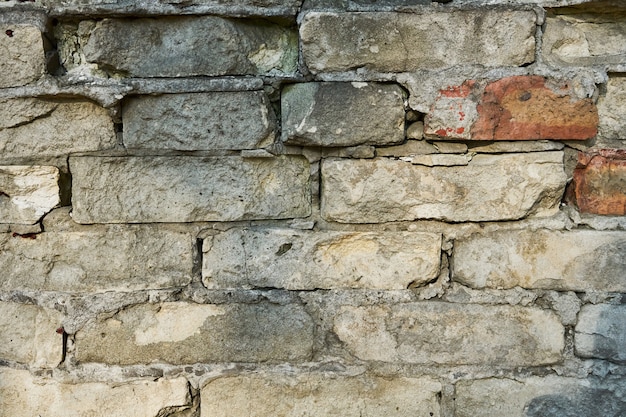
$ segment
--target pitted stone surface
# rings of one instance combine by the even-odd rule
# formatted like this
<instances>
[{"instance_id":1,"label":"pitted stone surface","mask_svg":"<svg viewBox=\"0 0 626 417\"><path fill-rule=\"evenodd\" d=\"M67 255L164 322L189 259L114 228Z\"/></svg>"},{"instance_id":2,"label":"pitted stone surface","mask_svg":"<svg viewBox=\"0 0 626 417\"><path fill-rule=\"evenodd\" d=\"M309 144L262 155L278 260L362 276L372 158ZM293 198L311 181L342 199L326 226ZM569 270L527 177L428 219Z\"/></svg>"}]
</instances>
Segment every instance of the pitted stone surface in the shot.
<instances>
[{"instance_id":1,"label":"pitted stone surface","mask_svg":"<svg viewBox=\"0 0 626 417\"><path fill-rule=\"evenodd\" d=\"M229 377L214 379L202 387L202 417L211 417L221 415L236 417L268 417L278 415L288 417L308 415L357 417L368 416L380 416L397 417L409 415L424 417L440 416L440 408L437 396L442 388L439 383L427 378L388 378L361 376L329 378L323 375L310 374L293 377L272 375L256 375Z\"/></svg>"},{"instance_id":2,"label":"pitted stone surface","mask_svg":"<svg viewBox=\"0 0 626 417\"><path fill-rule=\"evenodd\" d=\"M575 346L577 355L586 358L596 358L605 359L619 363L626 364L626 306L622 305L607 305L599 304L597 305L586 305L582 307L575 330Z\"/></svg>"},{"instance_id":3,"label":"pitted stone surface","mask_svg":"<svg viewBox=\"0 0 626 417\"><path fill-rule=\"evenodd\" d=\"M477 235L455 241L452 267L454 280L475 288L487 288L508 289L516 287L535 289L548 289L578 291L605 291L626 292L626 256L626 231L598 231L586 230L572 231L526 230L518 231L504 230L485 235Z\"/></svg>"},{"instance_id":4,"label":"pitted stone surface","mask_svg":"<svg viewBox=\"0 0 626 417\"><path fill-rule=\"evenodd\" d=\"M54 380L35 378L28 371L3 368L0 372L0 412L4 416L31 416L64 417L68 415L98 417L105 417L129 415L136 417L153 417L159 414L160 410L170 407L182 407L190 404L188 382L183 378L148 380L144 379L123 383L86 382L76 384L58 382Z\"/></svg>"},{"instance_id":5,"label":"pitted stone surface","mask_svg":"<svg viewBox=\"0 0 626 417\"><path fill-rule=\"evenodd\" d=\"M536 14L530 11L492 10L468 11L426 11L419 13L348 13L310 12L305 15L300 28L304 61L313 73L345 71L363 69L378 72L403 72L426 68L431 69L476 64L489 67L502 66L517 66L532 62L534 58ZM467 37L459 37L461 31L474 34Z\"/></svg>"},{"instance_id":6,"label":"pitted stone surface","mask_svg":"<svg viewBox=\"0 0 626 417\"><path fill-rule=\"evenodd\" d=\"M167 77L272 74L292 74L296 69L298 50L297 35L294 31L274 24L243 21L212 16L186 17L127 19L105 19L99 22L91 32L83 51L88 62L98 64L100 68L133 77Z\"/></svg>"},{"instance_id":7,"label":"pitted stone surface","mask_svg":"<svg viewBox=\"0 0 626 417\"><path fill-rule=\"evenodd\" d=\"M549 215L557 212L566 179L562 163L562 152L547 152L543 153L492 155L476 155L467 166L441 167L429 167L414 165L408 162L380 158L372 160L350 160L328 159L322 163L322 214L326 219L340 222L367 223L421 219L440 219L450 221L478 221L519 219L530 214Z\"/></svg>"},{"instance_id":8,"label":"pitted stone surface","mask_svg":"<svg viewBox=\"0 0 626 417\"><path fill-rule=\"evenodd\" d=\"M432 364L472 364L516 366L548 364L560 362L564 343L564 328L555 314L541 309L504 306L487 306L472 304L456 304L440 302L420 302L390 305L353 307L349 306L342 307L334 319L334 331L350 353L363 360L399 363Z\"/></svg>"},{"instance_id":9,"label":"pitted stone surface","mask_svg":"<svg viewBox=\"0 0 626 417\"><path fill-rule=\"evenodd\" d=\"M72 171L73 219L80 223L120 223L218 221L253 219L275 219L306 216L310 213L309 179L309 166L304 158L287 156L271 158L210 157L174 156L170 157L80 157L70 158L70 167Z\"/></svg>"},{"instance_id":10,"label":"pitted stone surface","mask_svg":"<svg viewBox=\"0 0 626 417\"><path fill-rule=\"evenodd\" d=\"M305 231L290 229L232 229L204 240L203 281L207 288L236 288L273 287L295 290L351 288L404 289L411 284L423 284L436 278L439 273L441 250L441 236L433 233L402 232L366 233L319 231Z\"/></svg>"},{"instance_id":11,"label":"pitted stone surface","mask_svg":"<svg viewBox=\"0 0 626 417\"><path fill-rule=\"evenodd\" d=\"M40 78L45 73L45 53L43 47L42 33L38 27L28 24L12 23L4 21L0 23L0 55L2 58L0 61L0 88L20 86L33 82Z\"/></svg>"},{"instance_id":12,"label":"pitted stone surface","mask_svg":"<svg viewBox=\"0 0 626 417\"><path fill-rule=\"evenodd\" d=\"M126 308L113 315L103 314L95 321L76 333L76 357L79 362L98 362L110 364L125 365L158 362L181 364L220 362L295 362L308 360L312 354L314 330L312 318L299 305L279 305L266 302L255 304L196 304L181 302L154 304L143 304Z\"/></svg>"},{"instance_id":13,"label":"pitted stone surface","mask_svg":"<svg viewBox=\"0 0 626 417\"><path fill-rule=\"evenodd\" d=\"M61 326L63 317L60 312L46 308L34 305L0 301L0 343L0 359L31 365L38 368L54 368L61 362L63 349L62 335L56 333L56 329ZM4 409L0 407L2 415L8 415ZM3 398L0 394L0 405L3 404ZM0 384L2 384L2 378L0 378ZM19 413L15 415L24 415Z\"/></svg>"},{"instance_id":14,"label":"pitted stone surface","mask_svg":"<svg viewBox=\"0 0 626 417\"><path fill-rule=\"evenodd\" d=\"M610 76L607 82L605 94L600 96L598 102L599 124L599 138L608 139L624 139L624 132L626 129L626 77L622 76Z\"/></svg>"},{"instance_id":15,"label":"pitted stone surface","mask_svg":"<svg viewBox=\"0 0 626 417\"><path fill-rule=\"evenodd\" d=\"M22 290L81 292L128 291L177 287L190 284L193 274L195 239L190 234L158 229L148 226L115 226L106 228L87 228L83 231L53 231L21 237L10 234L0 234L0 265L6 276L0 281L0 289L9 291Z\"/></svg>"},{"instance_id":16,"label":"pitted stone surface","mask_svg":"<svg viewBox=\"0 0 626 417\"><path fill-rule=\"evenodd\" d=\"M183 151L224 149L229 150L252 149L270 145L274 139L275 120L266 95L258 90L248 92L223 92L176 94L169 94L158 96L142 96L131 98L124 106L123 114L124 130L124 143L127 148L179 150Z\"/></svg>"},{"instance_id":17,"label":"pitted stone surface","mask_svg":"<svg viewBox=\"0 0 626 417\"><path fill-rule=\"evenodd\" d=\"M65 156L72 153L104 150L114 148L117 143L113 122L106 109L88 101L70 100L66 101L31 98L0 99L0 159L5 160L13 158L31 158Z\"/></svg>"},{"instance_id":18,"label":"pitted stone surface","mask_svg":"<svg viewBox=\"0 0 626 417\"><path fill-rule=\"evenodd\" d=\"M404 101L404 93L399 86L373 83L354 83L303 83L290 85L283 90L281 99L282 111L282 139L285 143L308 146L351 146L363 144L380 145L399 143L404 140L404 124L405 120Z\"/></svg>"},{"instance_id":19,"label":"pitted stone surface","mask_svg":"<svg viewBox=\"0 0 626 417\"><path fill-rule=\"evenodd\" d=\"M48 166L0 166L0 223L35 224L44 215L60 203L59 190L59 172L56 167Z\"/></svg>"}]
</instances>

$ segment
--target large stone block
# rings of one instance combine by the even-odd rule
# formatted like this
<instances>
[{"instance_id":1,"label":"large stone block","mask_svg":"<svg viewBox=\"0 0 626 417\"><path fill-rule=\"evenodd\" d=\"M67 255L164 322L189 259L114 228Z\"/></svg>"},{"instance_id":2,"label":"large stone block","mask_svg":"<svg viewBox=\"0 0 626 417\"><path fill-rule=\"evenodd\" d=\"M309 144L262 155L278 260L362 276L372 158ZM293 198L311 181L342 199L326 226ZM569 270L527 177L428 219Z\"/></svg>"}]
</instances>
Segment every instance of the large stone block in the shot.
<instances>
[{"instance_id":1,"label":"large stone block","mask_svg":"<svg viewBox=\"0 0 626 417\"><path fill-rule=\"evenodd\" d=\"M195 245L195 239L188 233L157 229L149 226L117 226L104 229L90 228L83 231L52 231L26 237L0 234L0 266L4 273L0 281L0 290L23 290L79 292L126 291L177 287L187 285L192 280Z\"/></svg>"},{"instance_id":2,"label":"large stone block","mask_svg":"<svg viewBox=\"0 0 626 417\"><path fill-rule=\"evenodd\" d=\"M76 357L79 362L98 362L123 365L163 362L174 364L187 364L201 362L262 362L307 361L312 354L315 324L300 305L279 305L270 303L209 305L179 302L154 305L144 304L123 309L117 313L100 315L97 320L76 333Z\"/></svg>"},{"instance_id":3,"label":"large stone block","mask_svg":"<svg viewBox=\"0 0 626 417\"><path fill-rule=\"evenodd\" d=\"M63 156L73 153L95 151L110 149L116 146L117 141L112 120L106 109L87 101L70 100L66 101L30 98L0 99L0 159L48 157Z\"/></svg>"},{"instance_id":4,"label":"large stone block","mask_svg":"<svg viewBox=\"0 0 626 417\"><path fill-rule=\"evenodd\" d=\"M509 289L517 286L530 289L550 289L562 291L605 291L626 292L626 231L594 231L590 230L570 231L529 230L509 231L503 230L485 235L475 235L455 241L452 267L454 280L475 288L488 288Z\"/></svg>"},{"instance_id":5,"label":"large stone block","mask_svg":"<svg viewBox=\"0 0 626 417\"><path fill-rule=\"evenodd\" d=\"M549 375L542 377L531 377L517 380L500 378L490 378L478 380L461 381L456 385L455 402L455 416L460 417L558 417L599 416L617 416L626 414L626 403L623 398L625 389L624 384L600 383L593 380L579 379Z\"/></svg>"},{"instance_id":6,"label":"large stone block","mask_svg":"<svg viewBox=\"0 0 626 417\"><path fill-rule=\"evenodd\" d=\"M358 83L303 83L290 85L283 90L281 99L282 115L282 140L289 144L309 146L351 146L363 144L384 145L402 142L404 138L404 124L405 116L403 91L399 86L373 83Z\"/></svg>"},{"instance_id":7,"label":"large stone block","mask_svg":"<svg viewBox=\"0 0 626 417\"><path fill-rule=\"evenodd\" d=\"M626 363L626 305L600 305L586 305L582 307L575 330L575 349L577 355L587 358L596 358L605 359L623 364Z\"/></svg>"},{"instance_id":8,"label":"large stone block","mask_svg":"<svg viewBox=\"0 0 626 417\"><path fill-rule=\"evenodd\" d=\"M626 215L626 149L600 149L578 153L578 162L573 174L573 181L571 189L572 196L576 205L582 213L622 216Z\"/></svg>"},{"instance_id":9,"label":"large stone block","mask_svg":"<svg viewBox=\"0 0 626 417\"><path fill-rule=\"evenodd\" d=\"M106 417L119 416L154 417L161 414L161 410L178 408L179 409L189 408L191 402L188 384L184 378L149 380L141 380L124 383L87 382L74 384L35 378L27 371L3 368L0 372L0 417L17 416L37 416L54 417L77 416Z\"/></svg>"},{"instance_id":10,"label":"large stone block","mask_svg":"<svg viewBox=\"0 0 626 417\"><path fill-rule=\"evenodd\" d=\"M381 158L370 160L350 160L328 159L322 163L322 214L326 219L340 222L367 223L421 219L438 219L457 222L464 221L483 221L519 219L531 214L550 215L557 212L566 179L563 169L562 152L528 153L526 154L476 155L467 166L439 167L429 167L413 165L409 162Z\"/></svg>"},{"instance_id":11,"label":"large stone block","mask_svg":"<svg viewBox=\"0 0 626 417\"><path fill-rule=\"evenodd\" d=\"M60 203L59 190L59 172L56 167L48 166L0 166L0 223L33 224L39 221L43 215Z\"/></svg>"},{"instance_id":12,"label":"large stone block","mask_svg":"<svg viewBox=\"0 0 626 417\"><path fill-rule=\"evenodd\" d=\"M428 68L432 69L474 64L488 66L517 66L532 62L534 58L536 15L531 11L513 11L500 9L475 11L426 11L419 13L346 13L312 12L305 15L300 28L303 57L310 70L315 73L364 69L376 72L402 72ZM462 37L461 32L473 35Z\"/></svg>"},{"instance_id":13,"label":"large stone block","mask_svg":"<svg viewBox=\"0 0 626 417\"><path fill-rule=\"evenodd\" d=\"M229 157L185 157L82 157L70 158L70 166L73 176L72 191L74 220L80 223L112 223L222 221L252 219L275 219L308 216L311 209L309 181L309 165L303 157L251 158Z\"/></svg>"},{"instance_id":14,"label":"large stone block","mask_svg":"<svg viewBox=\"0 0 626 417\"><path fill-rule=\"evenodd\" d=\"M45 54L43 46L43 40L41 30L36 26L24 23L13 23L0 19L0 60L0 88L20 86L30 83L40 78L45 73Z\"/></svg>"},{"instance_id":15,"label":"large stone block","mask_svg":"<svg viewBox=\"0 0 626 417\"><path fill-rule=\"evenodd\" d=\"M591 98L577 96L575 89L571 84L546 79L540 76L512 76L485 84L472 80L468 81L458 86L451 86L441 90L425 119L425 133L427 137L454 139L497 140L535 140L539 139L584 140L592 138L596 135L598 127L598 109Z\"/></svg>"},{"instance_id":16,"label":"large stone block","mask_svg":"<svg viewBox=\"0 0 626 417\"><path fill-rule=\"evenodd\" d=\"M605 94L598 99L599 127L598 137L605 139L624 139L624 131L626 131L626 77L622 76L611 76L607 81Z\"/></svg>"},{"instance_id":17,"label":"large stone block","mask_svg":"<svg viewBox=\"0 0 626 417\"><path fill-rule=\"evenodd\" d=\"M587 65L600 65L612 68L622 64L626 64L626 18L623 13L594 13L590 14L555 15L546 17L545 29L543 37L542 48L544 59L549 63L556 66L572 65L576 66Z\"/></svg>"},{"instance_id":18,"label":"large stone block","mask_svg":"<svg viewBox=\"0 0 626 417\"><path fill-rule=\"evenodd\" d=\"M177 94L169 94L158 96L140 96L131 98L123 107L124 143L127 148L158 149L168 149L188 151L225 149L230 150L250 149L267 146L273 142L275 122L273 113L266 95L260 91L247 91L243 92L220 92Z\"/></svg>"},{"instance_id":19,"label":"large stone block","mask_svg":"<svg viewBox=\"0 0 626 417\"><path fill-rule=\"evenodd\" d=\"M415 416L441 416L438 398L442 388L440 384L428 378L388 378L361 376L355 377L328 377L316 374L289 376L267 374L218 378L209 382L201 389L202 417L214 417L227 415L231 417L265 417L276 416L293 417L309 415L357 417L366 416L370 417L377 416L397 417L410 415Z\"/></svg>"},{"instance_id":20,"label":"large stone block","mask_svg":"<svg viewBox=\"0 0 626 417\"><path fill-rule=\"evenodd\" d=\"M203 271L203 282L208 288L273 287L297 290L348 288L404 289L412 283L424 284L439 276L441 249L441 236L433 233L401 232L363 233L356 232L308 231L289 229L233 229L215 236L208 237L204 242Z\"/></svg>"},{"instance_id":21,"label":"large stone block","mask_svg":"<svg viewBox=\"0 0 626 417\"><path fill-rule=\"evenodd\" d=\"M512 367L519 366L534 366L555 363L561 360L564 343L564 328L555 314L541 309L506 306L486 306L474 304L455 304L440 302L421 302L392 305L366 306L343 306L334 319L334 331L350 353L363 360L399 363L465 365L475 364Z\"/></svg>"},{"instance_id":22,"label":"large stone block","mask_svg":"<svg viewBox=\"0 0 626 417\"><path fill-rule=\"evenodd\" d=\"M0 345L0 359L41 367L52 368L58 365L62 359L63 349L62 335L55 333L62 323L62 315L57 311L34 305L22 304L0 301ZM0 405L3 400L0 396Z\"/></svg>"},{"instance_id":23,"label":"large stone block","mask_svg":"<svg viewBox=\"0 0 626 417\"><path fill-rule=\"evenodd\" d=\"M105 19L99 22L91 32L83 53L87 61L98 64L101 68L132 77L164 77L263 74L289 74L296 71L298 52L297 34L294 30L273 24L208 16L196 17L179 17L148 19Z\"/></svg>"}]
</instances>

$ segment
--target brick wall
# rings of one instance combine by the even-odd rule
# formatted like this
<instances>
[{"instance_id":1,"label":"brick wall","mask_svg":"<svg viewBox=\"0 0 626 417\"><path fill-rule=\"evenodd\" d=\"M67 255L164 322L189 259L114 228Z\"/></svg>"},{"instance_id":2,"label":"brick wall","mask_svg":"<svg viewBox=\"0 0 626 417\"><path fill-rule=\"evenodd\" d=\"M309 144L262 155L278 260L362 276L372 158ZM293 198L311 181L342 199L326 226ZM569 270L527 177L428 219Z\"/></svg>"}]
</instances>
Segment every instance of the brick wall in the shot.
<instances>
[{"instance_id":1,"label":"brick wall","mask_svg":"<svg viewBox=\"0 0 626 417\"><path fill-rule=\"evenodd\" d=\"M626 7L621 1L553 0L235 0L142 1L120 0L6 0L0 8L0 416L144 416L148 417L321 416L519 417L626 415L626 93Z\"/></svg>"}]
</instances>

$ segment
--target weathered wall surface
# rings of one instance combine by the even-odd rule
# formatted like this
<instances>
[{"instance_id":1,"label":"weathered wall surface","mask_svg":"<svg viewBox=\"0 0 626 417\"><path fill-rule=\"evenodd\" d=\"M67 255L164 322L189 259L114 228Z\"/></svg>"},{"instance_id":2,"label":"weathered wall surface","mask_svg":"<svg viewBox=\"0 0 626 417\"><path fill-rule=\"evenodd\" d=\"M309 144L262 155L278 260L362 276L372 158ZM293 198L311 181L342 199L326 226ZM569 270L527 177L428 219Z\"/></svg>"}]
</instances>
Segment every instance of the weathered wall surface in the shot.
<instances>
[{"instance_id":1,"label":"weathered wall surface","mask_svg":"<svg viewBox=\"0 0 626 417\"><path fill-rule=\"evenodd\" d=\"M520 417L626 415L626 5L618 0L237 0L141 1L119 0L19 0L0 3L0 391L0 416L143 416L148 417L321 416Z\"/></svg>"}]
</instances>

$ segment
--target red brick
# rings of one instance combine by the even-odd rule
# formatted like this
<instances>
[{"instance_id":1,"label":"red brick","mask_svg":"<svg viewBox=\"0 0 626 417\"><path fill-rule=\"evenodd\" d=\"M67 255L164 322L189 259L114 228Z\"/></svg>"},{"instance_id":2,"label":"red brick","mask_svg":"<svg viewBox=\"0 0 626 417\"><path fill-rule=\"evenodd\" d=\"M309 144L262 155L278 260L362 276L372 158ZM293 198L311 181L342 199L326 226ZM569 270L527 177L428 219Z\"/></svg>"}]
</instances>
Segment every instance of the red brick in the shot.
<instances>
[{"instance_id":1,"label":"red brick","mask_svg":"<svg viewBox=\"0 0 626 417\"><path fill-rule=\"evenodd\" d=\"M580 211L584 213L607 215L626 215L626 149L601 149L585 152L579 152L577 165L573 175L573 198Z\"/></svg>"}]
</instances>

